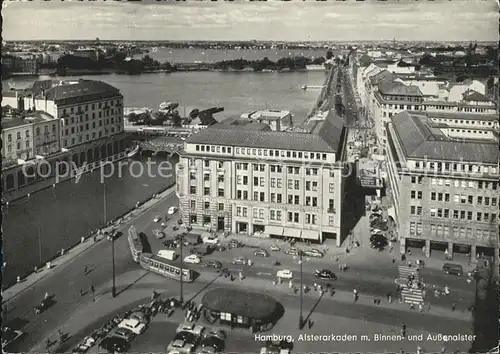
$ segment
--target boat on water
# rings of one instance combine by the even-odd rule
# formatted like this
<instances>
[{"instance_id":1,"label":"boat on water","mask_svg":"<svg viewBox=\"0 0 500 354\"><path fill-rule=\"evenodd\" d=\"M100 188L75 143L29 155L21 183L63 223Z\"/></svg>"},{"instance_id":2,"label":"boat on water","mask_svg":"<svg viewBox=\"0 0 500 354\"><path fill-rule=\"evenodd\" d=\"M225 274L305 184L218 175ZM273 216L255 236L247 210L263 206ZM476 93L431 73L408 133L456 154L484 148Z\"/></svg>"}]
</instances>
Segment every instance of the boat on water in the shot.
<instances>
[{"instance_id":1,"label":"boat on water","mask_svg":"<svg viewBox=\"0 0 500 354\"><path fill-rule=\"evenodd\" d=\"M131 158L135 156L139 152L140 148L138 144L133 150L127 152L127 158Z\"/></svg>"},{"instance_id":2,"label":"boat on water","mask_svg":"<svg viewBox=\"0 0 500 354\"><path fill-rule=\"evenodd\" d=\"M307 85L302 85L301 89L303 90L307 90Z\"/></svg>"}]
</instances>

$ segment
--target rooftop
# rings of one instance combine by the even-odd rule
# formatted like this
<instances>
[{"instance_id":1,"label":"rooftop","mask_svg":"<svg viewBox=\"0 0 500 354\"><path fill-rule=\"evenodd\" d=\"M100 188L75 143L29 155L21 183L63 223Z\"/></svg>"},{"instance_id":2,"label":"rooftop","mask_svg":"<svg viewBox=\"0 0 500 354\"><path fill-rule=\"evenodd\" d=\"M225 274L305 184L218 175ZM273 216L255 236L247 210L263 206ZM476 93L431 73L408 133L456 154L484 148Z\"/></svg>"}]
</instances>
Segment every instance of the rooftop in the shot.
<instances>
[{"instance_id":1,"label":"rooftop","mask_svg":"<svg viewBox=\"0 0 500 354\"><path fill-rule=\"evenodd\" d=\"M482 94L476 91L472 90L467 90L463 95L463 99L464 101L481 102L490 102L491 100L489 98Z\"/></svg>"},{"instance_id":2,"label":"rooftop","mask_svg":"<svg viewBox=\"0 0 500 354\"><path fill-rule=\"evenodd\" d=\"M45 121L50 120L55 118L51 115L42 111L38 111L34 112L25 112L21 114L23 115L17 116L12 116L10 115L2 116L1 121L1 126L3 129L7 129L21 126Z\"/></svg>"},{"instance_id":3,"label":"rooftop","mask_svg":"<svg viewBox=\"0 0 500 354\"><path fill-rule=\"evenodd\" d=\"M404 111L392 117L392 123L398 139L407 157L414 158L426 158L444 161L458 161L492 163L497 163L499 158L498 143L494 141L481 141L463 138L457 139L449 138L423 114Z\"/></svg>"},{"instance_id":4,"label":"rooftop","mask_svg":"<svg viewBox=\"0 0 500 354\"><path fill-rule=\"evenodd\" d=\"M102 81L88 80L78 79L80 80L66 81L49 81L51 80L38 81L33 84L32 93L35 95L43 95L44 92L47 99L56 101L95 94L107 94L111 96L119 95L119 90L116 88Z\"/></svg>"},{"instance_id":5,"label":"rooftop","mask_svg":"<svg viewBox=\"0 0 500 354\"><path fill-rule=\"evenodd\" d=\"M372 85L378 85L382 83L383 82L391 82L395 79L395 75L386 70L384 70L370 77L369 78Z\"/></svg>"},{"instance_id":6,"label":"rooftop","mask_svg":"<svg viewBox=\"0 0 500 354\"><path fill-rule=\"evenodd\" d=\"M290 115L290 111L283 110L279 110L267 109L269 110L258 111L254 112L250 117L253 119L274 119L276 120L284 118Z\"/></svg>"},{"instance_id":7,"label":"rooftop","mask_svg":"<svg viewBox=\"0 0 500 354\"><path fill-rule=\"evenodd\" d=\"M265 131L269 131L272 129L268 125L264 123L260 123L252 120L235 117L236 118L229 118L220 123L215 124L212 128L221 129L235 129L246 130Z\"/></svg>"},{"instance_id":8,"label":"rooftop","mask_svg":"<svg viewBox=\"0 0 500 354\"><path fill-rule=\"evenodd\" d=\"M423 96L419 88L415 86L407 86L402 83L398 82L383 82L378 85L379 91L383 94L393 95L416 96Z\"/></svg>"},{"instance_id":9,"label":"rooftop","mask_svg":"<svg viewBox=\"0 0 500 354\"><path fill-rule=\"evenodd\" d=\"M320 134L312 134L293 132L263 131L221 128L216 125L203 130L196 134L194 134L186 140L187 143L196 144L208 144L241 147L264 148L303 151L325 152L332 153L336 152L338 145L335 145L336 136L340 137L341 132L339 133L331 131L334 127L329 123L321 132L327 131L332 135Z\"/></svg>"},{"instance_id":10,"label":"rooftop","mask_svg":"<svg viewBox=\"0 0 500 354\"><path fill-rule=\"evenodd\" d=\"M216 288L205 293L201 301L202 305L211 310L234 314L250 318L259 319L268 319L278 311L278 304L276 300L269 296L264 294L250 292L246 290L231 289L225 288Z\"/></svg>"},{"instance_id":11,"label":"rooftop","mask_svg":"<svg viewBox=\"0 0 500 354\"><path fill-rule=\"evenodd\" d=\"M451 119L464 120L493 121L497 121L499 116L492 114L476 114L472 113L452 112L443 112L421 111L409 111L410 114L424 115L429 118L438 118Z\"/></svg>"}]
</instances>

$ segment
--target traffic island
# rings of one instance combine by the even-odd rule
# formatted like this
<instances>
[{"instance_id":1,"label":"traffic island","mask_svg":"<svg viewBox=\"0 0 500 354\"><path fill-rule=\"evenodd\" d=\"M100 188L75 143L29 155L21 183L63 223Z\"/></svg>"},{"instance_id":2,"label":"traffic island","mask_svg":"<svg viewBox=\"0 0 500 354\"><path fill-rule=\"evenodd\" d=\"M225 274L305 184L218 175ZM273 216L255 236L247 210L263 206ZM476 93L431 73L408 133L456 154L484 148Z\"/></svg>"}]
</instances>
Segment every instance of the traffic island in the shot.
<instances>
[{"instance_id":1,"label":"traffic island","mask_svg":"<svg viewBox=\"0 0 500 354\"><path fill-rule=\"evenodd\" d=\"M253 332L261 332L270 330L284 314L284 307L273 298L268 295L235 289L223 288L216 288L205 293L201 301L204 308L204 318L212 324L216 324L228 326L232 329L235 328L246 328Z\"/></svg>"}]
</instances>

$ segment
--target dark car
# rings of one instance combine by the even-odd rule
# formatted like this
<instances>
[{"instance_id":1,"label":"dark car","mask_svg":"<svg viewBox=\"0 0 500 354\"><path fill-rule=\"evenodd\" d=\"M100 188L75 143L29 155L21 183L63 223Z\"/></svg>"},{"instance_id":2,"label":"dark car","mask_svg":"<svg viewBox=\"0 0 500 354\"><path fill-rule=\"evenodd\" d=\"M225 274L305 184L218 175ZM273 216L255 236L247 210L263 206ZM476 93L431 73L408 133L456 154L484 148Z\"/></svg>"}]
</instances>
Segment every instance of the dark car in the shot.
<instances>
[{"instance_id":1,"label":"dark car","mask_svg":"<svg viewBox=\"0 0 500 354\"><path fill-rule=\"evenodd\" d=\"M337 280L337 276L332 271L325 269L321 270L316 270L315 275L316 278L320 279L333 280Z\"/></svg>"},{"instance_id":2,"label":"dark car","mask_svg":"<svg viewBox=\"0 0 500 354\"><path fill-rule=\"evenodd\" d=\"M178 247L178 243L174 240L167 240L163 242L163 244L166 248L170 248L171 249L176 248Z\"/></svg>"},{"instance_id":3,"label":"dark car","mask_svg":"<svg viewBox=\"0 0 500 354\"><path fill-rule=\"evenodd\" d=\"M254 256L265 257L269 257L269 252L265 251L267 250L262 249L258 249L254 251Z\"/></svg>"},{"instance_id":4,"label":"dark car","mask_svg":"<svg viewBox=\"0 0 500 354\"><path fill-rule=\"evenodd\" d=\"M39 314L45 311L49 308L52 303L52 300L50 298L42 300L40 304L34 308L36 314Z\"/></svg>"},{"instance_id":5,"label":"dark car","mask_svg":"<svg viewBox=\"0 0 500 354\"><path fill-rule=\"evenodd\" d=\"M243 247L243 243L234 239L231 239L228 243L228 245L227 245L229 249L236 248L238 248Z\"/></svg>"},{"instance_id":6,"label":"dark car","mask_svg":"<svg viewBox=\"0 0 500 354\"><path fill-rule=\"evenodd\" d=\"M180 340L181 340L187 343L195 345L198 343L199 339L199 337L195 334L191 332L186 331L182 331L178 333L175 336L173 341Z\"/></svg>"},{"instance_id":7,"label":"dark car","mask_svg":"<svg viewBox=\"0 0 500 354\"><path fill-rule=\"evenodd\" d=\"M225 341L222 339L216 336L210 336L203 339L200 345L203 348L209 347L213 348L216 353L218 353L223 351L225 347Z\"/></svg>"},{"instance_id":8,"label":"dark car","mask_svg":"<svg viewBox=\"0 0 500 354\"><path fill-rule=\"evenodd\" d=\"M460 264L446 263L445 263L442 268L444 273L449 274L457 275L459 276L463 274L463 269L461 265Z\"/></svg>"},{"instance_id":9,"label":"dark car","mask_svg":"<svg viewBox=\"0 0 500 354\"><path fill-rule=\"evenodd\" d=\"M102 340L99 346L107 351L111 353L117 353L115 352L122 353L127 352L130 346L128 342L124 339L116 337L107 337Z\"/></svg>"},{"instance_id":10,"label":"dark car","mask_svg":"<svg viewBox=\"0 0 500 354\"><path fill-rule=\"evenodd\" d=\"M203 262L203 266L209 268L213 268L218 269L222 268L222 263L216 260L206 260Z\"/></svg>"}]
</instances>

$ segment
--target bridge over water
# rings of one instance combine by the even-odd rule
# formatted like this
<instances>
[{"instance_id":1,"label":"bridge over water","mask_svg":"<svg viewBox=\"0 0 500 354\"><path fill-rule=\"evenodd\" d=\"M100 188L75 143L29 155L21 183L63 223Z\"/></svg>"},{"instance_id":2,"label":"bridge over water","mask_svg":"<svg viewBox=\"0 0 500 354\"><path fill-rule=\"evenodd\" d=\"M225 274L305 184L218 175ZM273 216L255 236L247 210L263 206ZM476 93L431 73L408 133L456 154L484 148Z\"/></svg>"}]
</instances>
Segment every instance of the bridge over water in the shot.
<instances>
[{"instance_id":1,"label":"bridge over water","mask_svg":"<svg viewBox=\"0 0 500 354\"><path fill-rule=\"evenodd\" d=\"M177 153L184 148L184 142L181 138L177 137L158 137L154 138L148 139L138 142L140 149L141 154L146 155L150 154L155 155L162 155L171 156Z\"/></svg>"}]
</instances>

